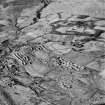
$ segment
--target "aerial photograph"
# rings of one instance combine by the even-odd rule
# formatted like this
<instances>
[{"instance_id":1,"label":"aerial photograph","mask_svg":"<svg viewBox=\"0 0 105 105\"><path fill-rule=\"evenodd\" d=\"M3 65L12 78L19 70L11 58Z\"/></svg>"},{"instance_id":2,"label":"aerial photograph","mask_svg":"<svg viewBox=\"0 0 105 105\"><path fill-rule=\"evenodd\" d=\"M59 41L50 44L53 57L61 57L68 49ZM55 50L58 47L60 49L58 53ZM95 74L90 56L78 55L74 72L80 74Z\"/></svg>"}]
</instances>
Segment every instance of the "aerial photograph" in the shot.
<instances>
[{"instance_id":1,"label":"aerial photograph","mask_svg":"<svg viewBox=\"0 0 105 105\"><path fill-rule=\"evenodd\" d=\"M105 0L0 0L0 105L105 105Z\"/></svg>"}]
</instances>

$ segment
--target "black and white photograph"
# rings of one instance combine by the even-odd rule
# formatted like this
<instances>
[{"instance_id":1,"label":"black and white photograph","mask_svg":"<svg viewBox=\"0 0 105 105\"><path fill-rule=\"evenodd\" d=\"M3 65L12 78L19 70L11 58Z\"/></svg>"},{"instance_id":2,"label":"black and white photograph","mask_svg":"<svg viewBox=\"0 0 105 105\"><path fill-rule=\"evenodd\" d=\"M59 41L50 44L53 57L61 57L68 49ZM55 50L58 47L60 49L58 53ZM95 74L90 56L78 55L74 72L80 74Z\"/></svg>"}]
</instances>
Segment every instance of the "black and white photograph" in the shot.
<instances>
[{"instance_id":1,"label":"black and white photograph","mask_svg":"<svg viewBox=\"0 0 105 105\"><path fill-rule=\"evenodd\" d=\"M105 0L0 0L0 105L105 105Z\"/></svg>"}]
</instances>

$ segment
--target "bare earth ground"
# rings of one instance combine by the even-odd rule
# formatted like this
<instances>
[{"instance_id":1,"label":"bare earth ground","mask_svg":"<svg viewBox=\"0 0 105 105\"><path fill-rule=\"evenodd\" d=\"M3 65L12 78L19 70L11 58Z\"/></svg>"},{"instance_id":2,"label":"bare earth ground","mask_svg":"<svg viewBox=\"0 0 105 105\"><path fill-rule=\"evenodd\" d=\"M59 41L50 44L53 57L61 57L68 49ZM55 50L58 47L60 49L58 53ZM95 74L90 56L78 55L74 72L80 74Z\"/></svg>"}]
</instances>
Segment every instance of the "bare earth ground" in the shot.
<instances>
[{"instance_id":1,"label":"bare earth ground","mask_svg":"<svg viewBox=\"0 0 105 105\"><path fill-rule=\"evenodd\" d=\"M0 0L0 105L104 105L105 103L105 0L40 0Z\"/></svg>"}]
</instances>

